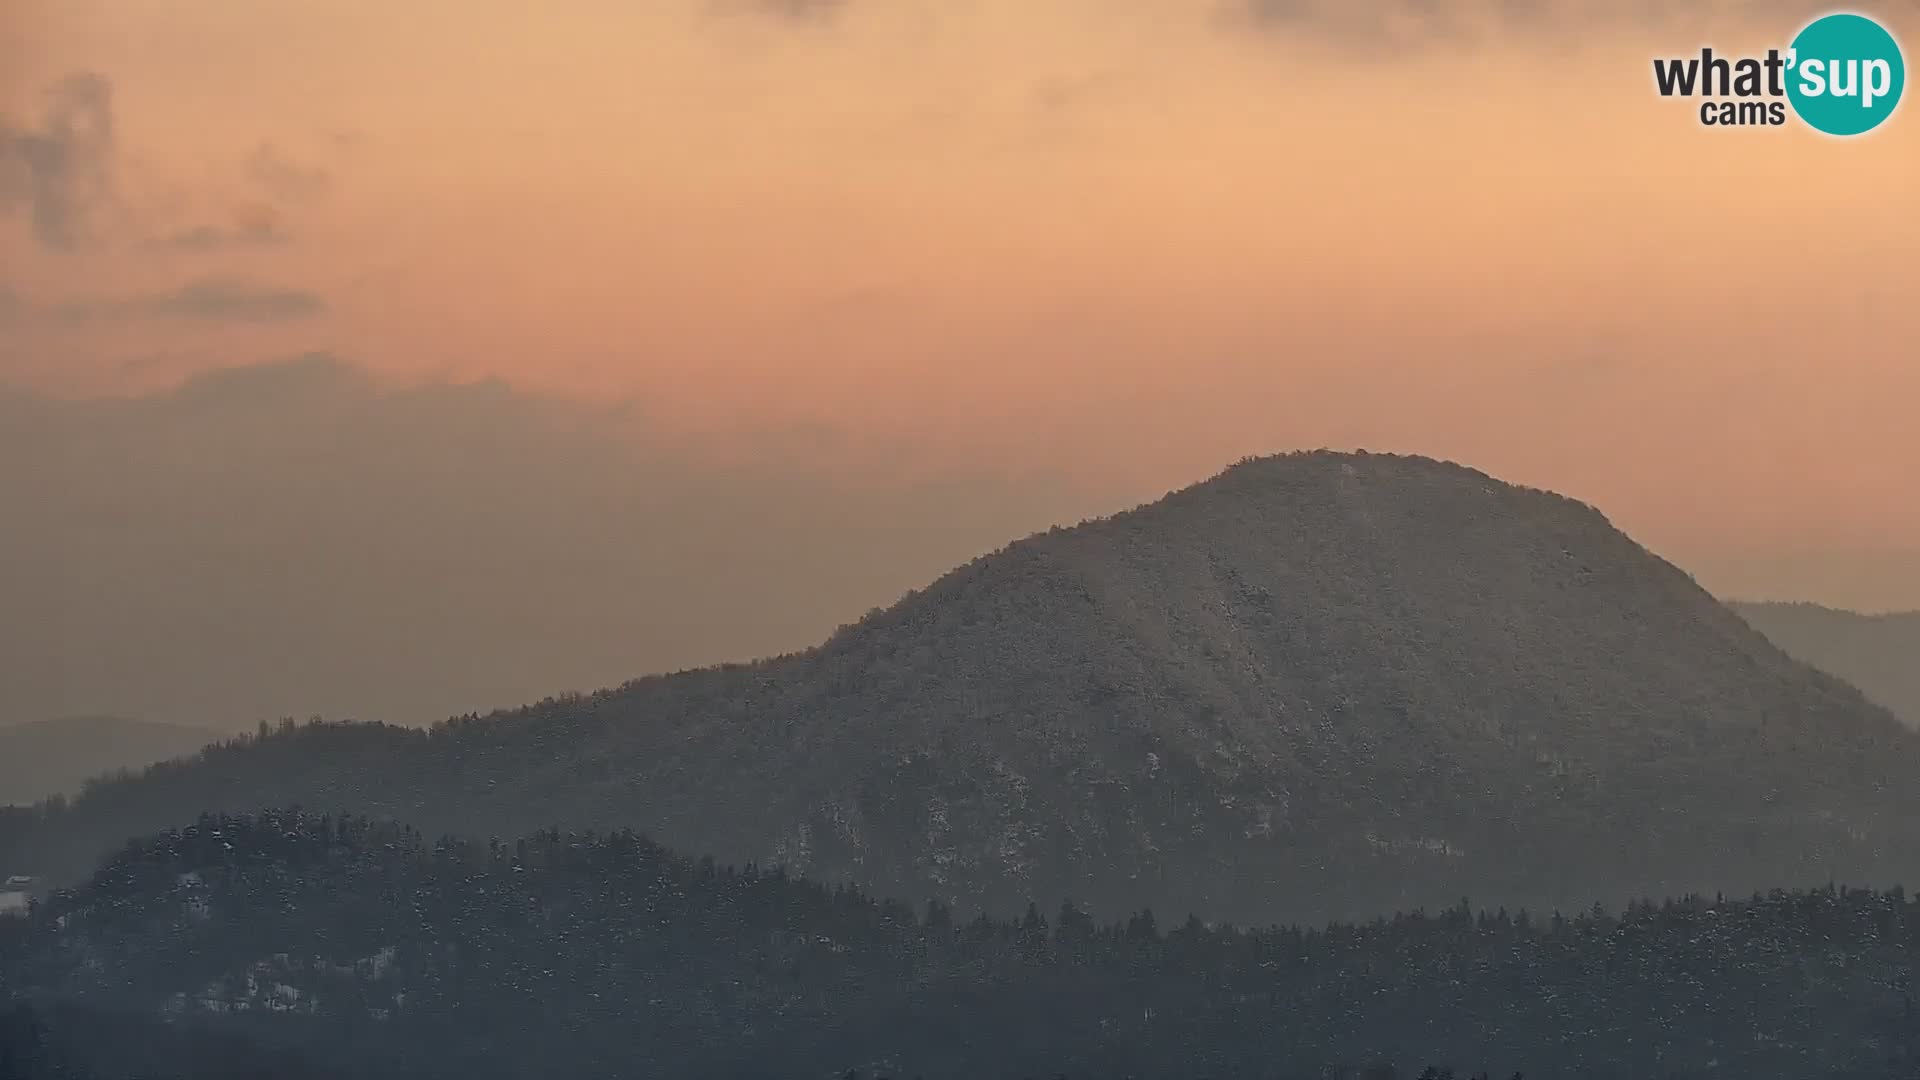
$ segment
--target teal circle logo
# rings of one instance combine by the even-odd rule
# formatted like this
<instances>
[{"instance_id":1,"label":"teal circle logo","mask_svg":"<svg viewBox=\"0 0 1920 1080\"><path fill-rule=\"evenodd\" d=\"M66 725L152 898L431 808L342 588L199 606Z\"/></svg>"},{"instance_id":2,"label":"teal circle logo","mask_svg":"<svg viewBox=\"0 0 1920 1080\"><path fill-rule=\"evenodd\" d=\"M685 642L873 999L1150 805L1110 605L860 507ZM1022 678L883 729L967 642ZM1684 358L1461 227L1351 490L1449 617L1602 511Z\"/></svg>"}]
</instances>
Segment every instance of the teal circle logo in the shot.
<instances>
[{"instance_id":1,"label":"teal circle logo","mask_svg":"<svg viewBox=\"0 0 1920 1080\"><path fill-rule=\"evenodd\" d=\"M1843 13L1824 16L1807 25L1792 41L1789 54L1787 96L1799 118L1818 131L1837 136L1856 136L1876 128L1894 112L1903 93L1906 73L1902 52L1892 35L1878 23L1858 14Z\"/></svg>"}]
</instances>

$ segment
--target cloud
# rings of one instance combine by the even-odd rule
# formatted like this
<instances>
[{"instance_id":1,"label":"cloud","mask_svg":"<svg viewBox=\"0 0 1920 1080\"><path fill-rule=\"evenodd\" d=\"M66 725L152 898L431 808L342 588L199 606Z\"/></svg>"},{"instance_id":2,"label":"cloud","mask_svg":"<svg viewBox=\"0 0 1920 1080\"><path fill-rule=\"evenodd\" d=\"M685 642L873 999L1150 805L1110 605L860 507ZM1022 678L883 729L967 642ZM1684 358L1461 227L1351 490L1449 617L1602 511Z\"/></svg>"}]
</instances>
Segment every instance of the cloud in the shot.
<instances>
[{"instance_id":1,"label":"cloud","mask_svg":"<svg viewBox=\"0 0 1920 1080\"><path fill-rule=\"evenodd\" d=\"M1366 2L1331 0L1227 0L1225 11L1229 25L1331 45L1356 52L1392 55L1409 48L1466 47L1495 34L1542 35L1569 28L1587 32L1607 23L1651 23L1667 16L1649 12L1628 0L1603 6L1575 0L1373 0ZM1674 7L1689 6L1681 0Z\"/></svg>"},{"instance_id":2,"label":"cloud","mask_svg":"<svg viewBox=\"0 0 1920 1080\"><path fill-rule=\"evenodd\" d=\"M157 246L196 253L208 253L243 248L275 247L288 243L291 238L280 226L281 213L269 204L249 204L235 209L233 223L226 225L203 224L179 230L158 240Z\"/></svg>"},{"instance_id":3,"label":"cloud","mask_svg":"<svg viewBox=\"0 0 1920 1080\"><path fill-rule=\"evenodd\" d=\"M1230 27L1292 36L1364 50L1386 50L1417 46L1471 45L1497 35L1521 35L1538 38L1566 37L1600 30L1753 25L1778 21L1783 37L1808 19L1832 8L1823 0L1367 0L1222 0L1223 22ZM1868 0L1854 6L1869 14L1912 15L1919 6L1912 0Z\"/></svg>"},{"instance_id":4,"label":"cloud","mask_svg":"<svg viewBox=\"0 0 1920 1080\"><path fill-rule=\"evenodd\" d=\"M51 250L70 251L104 238L100 219L106 210L118 205L115 162L119 156L114 87L105 75L85 71L67 76L46 90L41 116L26 127L0 114L0 217L24 210L38 243ZM120 221L121 227L149 235L143 246L205 253L284 244L290 239L282 224L286 207L312 203L329 195L335 181L327 169L291 158L269 142L262 142L247 159L243 178L261 195L237 201L226 223L192 223L151 238L152 225Z\"/></svg>"},{"instance_id":5,"label":"cloud","mask_svg":"<svg viewBox=\"0 0 1920 1080\"><path fill-rule=\"evenodd\" d=\"M1065 111L1082 106L1097 98L1104 97L1127 85L1130 77L1124 72L1111 69L1103 69L1074 77L1055 77L1038 82L1031 88L1031 97L1035 107L1048 111Z\"/></svg>"},{"instance_id":6,"label":"cloud","mask_svg":"<svg viewBox=\"0 0 1920 1080\"><path fill-rule=\"evenodd\" d=\"M138 301L137 310L157 316L212 321L269 322L305 318L325 311L325 303L315 294L304 290L261 286L230 279L205 279L172 291Z\"/></svg>"},{"instance_id":7,"label":"cloud","mask_svg":"<svg viewBox=\"0 0 1920 1080\"><path fill-rule=\"evenodd\" d=\"M288 158L270 143L262 143L254 152L248 161L248 173L251 180L271 197L284 202L299 203L315 201L327 195L332 186L332 176L325 168L303 165Z\"/></svg>"},{"instance_id":8,"label":"cloud","mask_svg":"<svg viewBox=\"0 0 1920 1080\"><path fill-rule=\"evenodd\" d=\"M712 0L711 10L725 14L752 14L793 23L813 23L826 21L834 17L850 5L851 0Z\"/></svg>"},{"instance_id":9,"label":"cloud","mask_svg":"<svg viewBox=\"0 0 1920 1080\"><path fill-rule=\"evenodd\" d=\"M371 398L379 389L370 374L325 353L308 353L287 359L248 366L205 370L189 378L165 398L176 405L198 409L245 408L284 408L288 403L304 400Z\"/></svg>"},{"instance_id":10,"label":"cloud","mask_svg":"<svg viewBox=\"0 0 1920 1080\"><path fill-rule=\"evenodd\" d=\"M773 13L790 18L818 18L832 13L844 6L846 0L758 0L761 7Z\"/></svg>"},{"instance_id":11,"label":"cloud","mask_svg":"<svg viewBox=\"0 0 1920 1080\"><path fill-rule=\"evenodd\" d=\"M112 86L103 75L79 72L60 81L47 93L43 113L37 127L20 128L0 118L0 214L24 208L38 242L51 249L72 250L86 239L93 217L111 201L115 129Z\"/></svg>"},{"instance_id":12,"label":"cloud","mask_svg":"<svg viewBox=\"0 0 1920 1080\"><path fill-rule=\"evenodd\" d=\"M152 246L207 255L237 249L276 247L288 244L293 238L284 228L285 206L315 202L325 197L332 188L331 174L323 168L303 166L283 156L269 144L263 144L250 156L246 172L250 182L265 193L267 202L257 199L240 202L231 209L229 224L202 223L181 228L154 241Z\"/></svg>"},{"instance_id":13,"label":"cloud","mask_svg":"<svg viewBox=\"0 0 1920 1080\"><path fill-rule=\"evenodd\" d=\"M177 320L198 322L259 323L290 321L316 316L326 311L326 303L316 294L304 290L261 285L234 278L204 278L179 287L155 293L105 297L85 297L48 303L32 303L7 290L0 290L0 326L29 326L76 328L149 320Z\"/></svg>"}]
</instances>

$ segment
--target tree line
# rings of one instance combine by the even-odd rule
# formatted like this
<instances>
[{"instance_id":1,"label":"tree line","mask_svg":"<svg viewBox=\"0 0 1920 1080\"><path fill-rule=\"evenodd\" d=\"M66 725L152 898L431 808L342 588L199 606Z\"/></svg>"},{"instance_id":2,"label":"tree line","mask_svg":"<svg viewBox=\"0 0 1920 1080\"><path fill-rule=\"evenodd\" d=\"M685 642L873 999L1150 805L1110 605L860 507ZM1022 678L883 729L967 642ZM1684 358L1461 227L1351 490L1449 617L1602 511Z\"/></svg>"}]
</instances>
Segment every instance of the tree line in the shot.
<instances>
[{"instance_id":1,"label":"tree line","mask_svg":"<svg viewBox=\"0 0 1920 1080\"><path fill-rule=\"evenodd\" d=\"M1920 1058L1909 986L1920 908L1901 891L1824 887L1738 898L1691 896L1567 914L1454 908L1318 927L1209 925L1191 917L1166 925L1152 910L1101 923L1070 900L1008 918L960 918L939 902L913 905L760 867L684 857L629 831L600 834L545 829L511 841L431 838L397 822L289 811L216 817L129 844L81 887L49 896L24 919L0 920L0 964L10 995L49 1031L61 1028L62 1009L95 1009L94 1030L173 1031L155 1061L200 1076L191 1038L235 1039L320 1075L489 1078L517 1076L912 1077L1241 1077L1364 1080L1423 1076L1640 1077L1913 1077ZM82 1068L88 1048L64 1050Z\"/></svg>"}]
</instances>

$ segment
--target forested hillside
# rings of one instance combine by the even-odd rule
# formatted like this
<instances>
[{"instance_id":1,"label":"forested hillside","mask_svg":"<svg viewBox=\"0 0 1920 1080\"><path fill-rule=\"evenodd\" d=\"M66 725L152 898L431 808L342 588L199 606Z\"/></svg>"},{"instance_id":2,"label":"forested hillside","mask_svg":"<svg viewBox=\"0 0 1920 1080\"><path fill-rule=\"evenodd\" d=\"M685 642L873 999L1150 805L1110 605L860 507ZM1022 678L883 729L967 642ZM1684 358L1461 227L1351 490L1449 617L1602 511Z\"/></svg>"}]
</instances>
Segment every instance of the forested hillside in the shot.
<instances>
[{"instance_id":1,"label":"forested hillside","mask_svg":"<svg viewBox=\"0 0 1920 1080\"><path fill-rule=\"evenodd\" d=\"M1901 893L1828 888L1735 900L1700 897L1564 916L1456 908L1322 928L1237 929L1144 910L1117 924L1097 923L1066 902L1009 921L970 920L772 873L681 858L631 833L594 836L548 831L504 843L429 839L400 825L278 812L250 818L217 817L130 845L81 888L42 905L29 920L0 921L0 962L9 990L55 1018L76 1007L131 1019L170 1017L170 1059L149 1065L191 1076L197 1048L242 1038L255 1056L291 1055L315 1074L474 1080L523 1076L867 1077L1337 1077L1392 1063L1409 1077L1425 1064L1545 1077L1909 1077L1917 1029L1908 990L1920 908ZM60 1052L110 1067L119 1041L105 1018L92 1043Z\"/></svg>"},{"instance_id":2,"label":"forested hillside","mask_svg":"<svg viewBox=\"0 0 1920 1080\"><path fill-rule=\"evenodd\" d=\"M1448 903L1463 892L1538 907L1834 878L1886 884L1920 870L1920 740L1850 687L1791 659L1697 585L1578 502L1426 458L1318 453L1253 460L1138 510L1025 539L959 569L803 654L639 680L616 689L414 731L368 726L316 726L235 745L92 792L67 809L17 818L0 863L71 882L130 836L187 823L202 809L242 812L284 804L396 817L437 833L514 835L547 826L644 830L673 846L858 884L876 894L937 897L961 910L1016 914L1030 900L1073 894L1106 919L1146 905L1244 921L1321 920Z\"/></svg>"}]
</instances>

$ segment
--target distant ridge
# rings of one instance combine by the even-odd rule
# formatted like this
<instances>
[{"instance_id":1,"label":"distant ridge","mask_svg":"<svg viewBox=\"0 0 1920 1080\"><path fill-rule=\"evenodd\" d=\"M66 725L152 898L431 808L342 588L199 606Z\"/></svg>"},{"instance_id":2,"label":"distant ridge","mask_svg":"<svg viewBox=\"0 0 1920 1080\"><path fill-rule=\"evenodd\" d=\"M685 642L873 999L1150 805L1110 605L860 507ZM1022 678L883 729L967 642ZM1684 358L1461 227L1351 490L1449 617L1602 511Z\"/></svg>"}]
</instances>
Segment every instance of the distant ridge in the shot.
<instances>
[{"instance_id":1,"label":"distant ridge","mask_svg":"<svg viewBox=\"0 0 1920 1080\"><path fill-rule=\"evenodd\" d=\"M190 821L203 809L244 811L285 804L396 816L432 831L509 835L548 825L643 829L675 847L855 881L880 894L1016 912L1029 900L1072 896L1105 918L1146 905L1244 922L1342 917L1476 900L1539 907L1815 880L1920 880L1920 740L1849 686L1791 659L1678 569L1646 552L1588 505L1424 457L1318 452L1254 459L1136 510L1030 537L965 565L808 651L767 661L645 678L613 690L411 732L376 726L320 726L234 746L97 793L24 834L0 857L74 875L128 836Z\"/></svg>"},{"instance_id":2,"label":"distant ridge","mask_svg":"<svg viewBox=\"0 0 1920 1080\"><path fill-rule=\"evenodd\" d=\"M1809 603L1735 602L1730 604L1745 619L1790 654L1860 687L1870 698L1885 706L1910 727L1920 727L1920 612L1902 612L1868 615Z\"/></svg>"}]
</instances>

